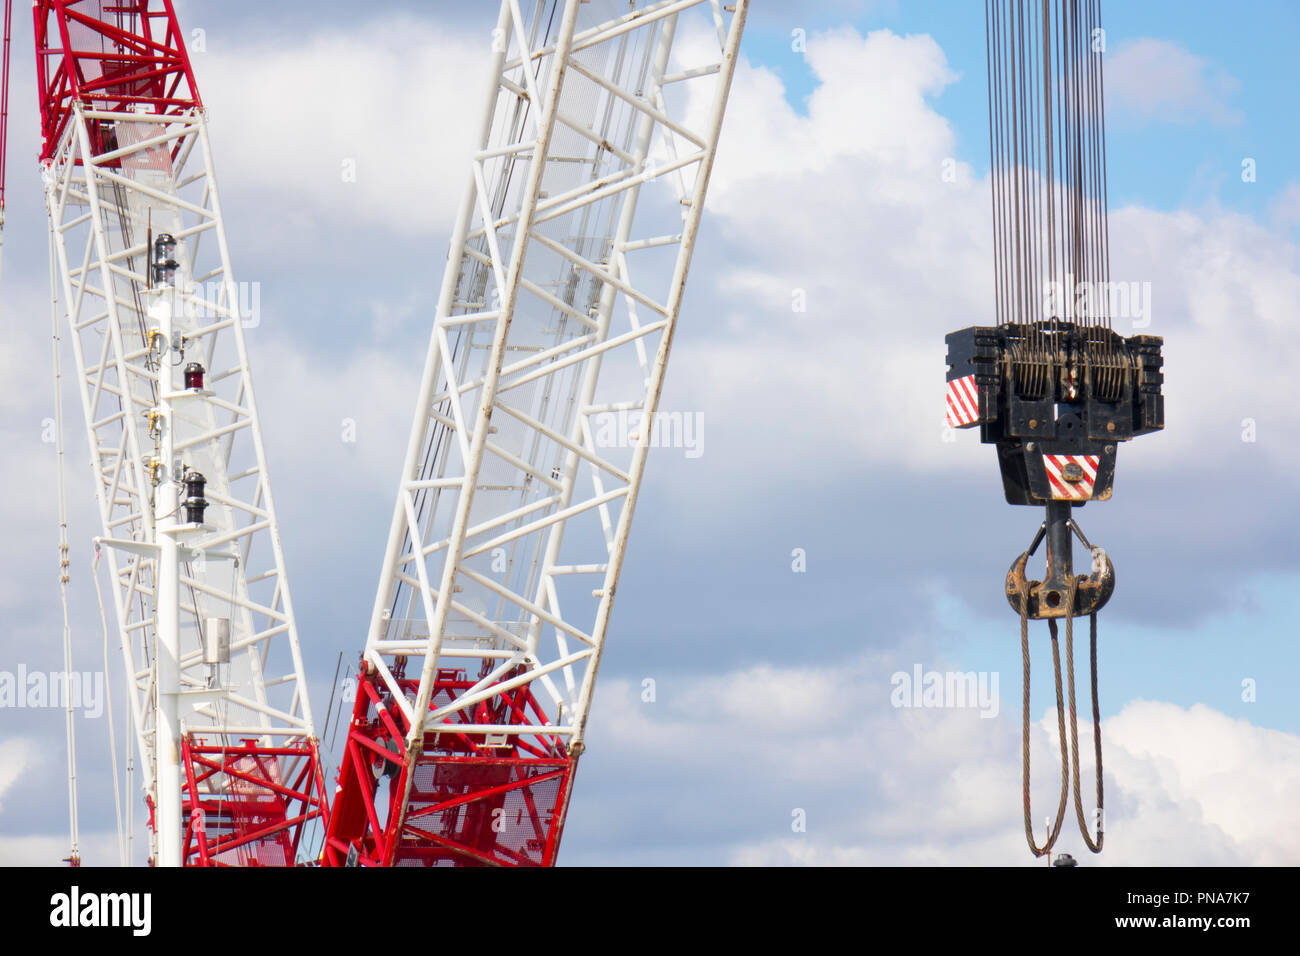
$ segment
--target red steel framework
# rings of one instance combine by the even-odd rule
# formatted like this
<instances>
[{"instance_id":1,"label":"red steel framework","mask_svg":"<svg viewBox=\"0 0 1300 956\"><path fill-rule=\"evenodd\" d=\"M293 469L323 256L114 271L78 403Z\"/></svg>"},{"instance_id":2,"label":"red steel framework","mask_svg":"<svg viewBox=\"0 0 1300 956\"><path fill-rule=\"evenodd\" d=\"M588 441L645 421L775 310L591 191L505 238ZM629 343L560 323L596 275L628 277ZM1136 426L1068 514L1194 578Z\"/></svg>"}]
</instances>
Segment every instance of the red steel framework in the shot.
<instances>
[{"instance_id":1,"label":"red steel framework","mask_svg":"<svg viewBox=\"0 0 1300 956\"><path fill-rule=\"evenodd\" d=\"M557 855L578 758L568 753L560 737L509 738L515 742L494 747L490 738L456 732L456 724L544 724L548 719L527 684L477 705L454 713L423 738L422 753L408 766L404 759L404 739L411 728L389 692L363 661L321 864L328 866L552 866ZM437 710L477 683L462 670L439 671L430 710ZM405 788L408 775L414 775L406 815L391 814ZM413 698L420 682L395 672L400 687Z\"/></svg>"},{"instance_id":2,"label":"red steel framework","mask_svg":"<svg viewBox=\"0 0 1300 956\"><path fill-rule=\"evenodd\" d=\"M256 739L245 739L236 747L209 745L192 733L182 740L182 761L186 776L184 807L187 824L183 853L186 866L292 866L300 849L305 823L319 816L326 803L325 785L314 746L303 744L271 748L258 746ZM204 794L201 787L211 779L222 775L231 782L228 793ZM296 767L290 781L281 780L281 764Z\"/></svg>"},{"instance_id":3,"label":"red steel framework","mask_svg":"<svg viewBox=\"0 0 1300 956\"><path fill-rule=\"evenodd\" d=\"M191 65L171 0L36 0L33 10L43 144L41 160L51 159L71 115L73 102L101 110L120 112L144 107L157 115L178 115L202 107ZM94 120L89 122L92 145L96 153L112 151L112 121Z\"/></svg>"}]
</instances>

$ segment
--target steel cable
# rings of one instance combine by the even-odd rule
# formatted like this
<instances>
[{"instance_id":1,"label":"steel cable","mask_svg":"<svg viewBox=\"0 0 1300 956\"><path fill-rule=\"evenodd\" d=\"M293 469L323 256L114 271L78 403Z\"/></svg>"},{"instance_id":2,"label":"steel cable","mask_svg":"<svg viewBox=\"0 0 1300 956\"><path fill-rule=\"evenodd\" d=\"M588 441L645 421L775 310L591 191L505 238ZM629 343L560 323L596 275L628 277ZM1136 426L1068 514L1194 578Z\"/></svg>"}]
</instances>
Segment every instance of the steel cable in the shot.
<instances>
[{"instance_id":1,"label":"steel cable","mask_svg":"<svg viewBox=\"0 0 1300 956\"><path fill-rule=\"evenodd\" d=\"M1033 831L1030 788L1030 658L1028 638L1028 582L1022 578L1020 593L1021 642L1023 666L1022 725L1022 787L1025 835L1031 852L1037 857L1049 853L1058 839L1069 800L1069 761L1065 730L1064 704L1057 625L1054 620L1048 620L1052 644L1058 719L1058 727L1062 766L1061 789L1056 818L1042 848L1036 844Z\"/></svg>"},{"instance_id":2,"label":"steel cable","mask_svg":"<svg viewBox=\"0 0 1300 956\"><path fill-rule=\"evenodd\" d=\"M1095 840L1084 814L1082 803L1073 643L1073 611L1080 577L1073 577L1066 598L1066 659L1070 734L1066 736L1058 625L1055 619L1048 620L1053 653L1053 666L1057 700L1058 730L1062 762L1061 794L1056 818L1043 845L1039 847L1034 838L1030 788L1030 656L1028 636L1029 606L1029 582L1023 579L1019 591L1023 677L1022 713L1022 788L1025 835L1031 852L1037 857L1048 854L1058 840L1071 792L1081 834L1090 852L1100 853L1104 844L1104 792L1097 667L1097 615L1090 614L1090 679L1095 763L1097 830Z\"/></svg>"},{"instance_id":3,"label":"steel cable","mask_svg":"<svg viewBox=\"0 0 1300 956\"><path fill-rule=\"evenodd\" d=\"M1059 323L1070 323L1082 329L1090 353L1113 354L1109 300L1109 250L1102 55L1105 49L1098 0L986 0L987 90L990 112L990 168L994 246L995 315L998 325L1021 326L1021 342L1012 361L1042 363L1055 344ZM1018 369L1027 390L1036 393L1045 368Z\"/></svg>"},{"instance_id":4,"label":"steel cable","mask_svg":"<svg viewBox=\"0 0 1300 956\"><path fill-rule=\"evenodd\" d=\"M1095 775L1097 807L1097 834L1094 842L1082 808L1074 666L1072 614L1066 618L1066 649L1068 677L1073 779L1073 796L1077 820L1085 843L1093 853L1100 853L1104 842L1104 801L1102 756L1097 671L1097 613L1090 614L1090 648L1092 717L1096 768ZM1073 610L1074 587L1071 589L1069 611Z\"/></svg>"}]
</instances>

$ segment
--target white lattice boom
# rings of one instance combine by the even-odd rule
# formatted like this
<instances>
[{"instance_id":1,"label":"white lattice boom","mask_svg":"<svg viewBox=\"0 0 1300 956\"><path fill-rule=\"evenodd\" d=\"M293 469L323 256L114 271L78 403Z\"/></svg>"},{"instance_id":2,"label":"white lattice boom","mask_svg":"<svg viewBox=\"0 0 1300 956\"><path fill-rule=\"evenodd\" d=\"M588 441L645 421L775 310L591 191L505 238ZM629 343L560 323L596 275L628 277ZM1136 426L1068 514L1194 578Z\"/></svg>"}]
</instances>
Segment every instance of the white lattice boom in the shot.
<instances>
[{"instance_id":1,"label":"white lattice boom","mask_svg":"<svg viewBox=\"0 0 1300 956\"><path fill-rule=\"evenodd\" d=\"M314 732L245 348L244 325L256 317L242 313L239 287L231 269L202 110L166 114L99 110L77 104L44 174L53 235L53 257L74 354L101 519L146 788L157 807L156 753L156 596L159 531L154 508L160 494L174 495L180 465L207 477L205 524L175 532L180 552L177 731L220 745L251 738L266 748L313 740ZM165 232L177 240L175 280L164 289L152 280L150 239ZM205 664L203 638L208 618L230 619L230 663ZM180 367L198 361L207 371L203 390L184 389ZM219 772L202 781L201 794L218 794L238 783ZM295 773L295 756L271 772L288 781ZM166 430L173 461L160 454ZM172 325L170 340L160 329Z\"/></svg>"},{"instance_id":2,"label":"white lattice boom","mask_svg":"<svg viewBox=\"0 0 1300 956\"><path fill-rule=\"evenodd\" d=\"M500 713L499 696L527 684L550 717L541 722L510 717L458 724L457 731L507 749L530 737L536 752L554 752L557 741L578 755L649 446L649 423L655 419L747 7L691 0L652 3L538 2L528 18L515 0L505 0L498 22L492 88L466 194L453 234L365 654L404 713L409 753L419 752L429 728L464 713ZM433 702L440 673L468 671L472 685ZM643 426L610 441L609 416L621 413ZM706 56L681 63L684 49Z\"/></svg>"}]
</instances>

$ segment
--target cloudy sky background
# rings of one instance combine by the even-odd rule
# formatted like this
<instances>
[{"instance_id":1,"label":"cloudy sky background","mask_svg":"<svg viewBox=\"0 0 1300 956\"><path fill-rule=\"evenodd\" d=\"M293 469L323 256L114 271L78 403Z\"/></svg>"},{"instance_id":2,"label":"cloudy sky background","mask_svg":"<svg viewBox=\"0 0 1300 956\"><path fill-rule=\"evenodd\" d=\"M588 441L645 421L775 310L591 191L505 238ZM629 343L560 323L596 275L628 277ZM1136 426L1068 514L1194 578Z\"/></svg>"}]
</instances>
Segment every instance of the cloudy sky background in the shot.
<instances>
[{"instance_id":1,"label":"cloudy sky background","mask_svg":"<svg viewBox=\"0 0 1300 956\"><path fill-rule=\"evenodd\" d=\"M702 414L703 456L663 448L651 455L561 856L561 863L1026 864L1019 795L1020 664L1016 621L1000 591L1006 567L1031 539L1039 514L1004 504L993 452L968 431L943 440L944 333L990 320L992 289L983 5L832 2L755 4L661 408ZM1291 613L1298 582L1294 306L1300 299L1300 135L1282 112L1300 15L1284 3L1255 3L1247 16L1207 3L1106 5L1112 276L1151 285L1151 333L1166 337L1167 431L1122 446L1114 499L1080 512L1083 529L1115 559L1119 588L1101 618L1101 691L1108 813L1104 864L1300 864L1300 716L1294 703L1300 664ZM433 305L478 100L464 91L480 82L496 4L374 3L286 4L188 0L177 5L184 25L205 31L194 65L207 106L236 274L261 283L263 318L248 340L315 710L323 713L339 653L351 663L363 642ZM54 454L40 432L52 413L45 216L39 186L29 22L16 23L0 359L0 434L7 450L0 500L8 538L1 590L0 670L61 668ZM56 863L67 851L62 712L0 710L0 863ZM96 521L78 408L68 396L74 667L102 668L98 619L88 567ZM106 722L79 720L81 820L86 863L117 861ZM914 668L997 673L1000 710L893 708L890 676ZM1035 641L1035 817L1055 804L1055 729L1046 638ZM1058 847L1094 862L1069 828ZM340 441L342 418L356 420L358 441ZM344 159L357 161L357 182L339 181ZM806 572L792 571L793 549L807 552ZM656 701L641 701L644 679L655 679Z\"/></svg>"}]
</instances>

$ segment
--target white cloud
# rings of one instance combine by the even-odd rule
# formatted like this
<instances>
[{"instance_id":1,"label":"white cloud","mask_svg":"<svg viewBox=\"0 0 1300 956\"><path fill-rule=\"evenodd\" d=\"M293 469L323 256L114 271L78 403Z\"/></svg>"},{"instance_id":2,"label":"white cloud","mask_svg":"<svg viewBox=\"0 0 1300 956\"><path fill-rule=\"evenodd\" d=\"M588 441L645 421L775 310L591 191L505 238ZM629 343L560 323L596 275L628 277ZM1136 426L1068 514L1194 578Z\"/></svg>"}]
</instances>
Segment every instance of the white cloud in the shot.
<instances>
[{"instance_id":1,"label":"white cloud","mask_svg":"<svg viewBox=\"0 0 1300 956\"><path fill-rule=\"evenodd\" d=\"M813 188L820 182L840 188L849 184L838 178L846 158L881 176L869 184L873 195L897 202L927 198L941 171L930 160L951 155L955 139L947 121L927 105L927 98L936 95L956 79L936 41L925 35L901 37L883 29L863 37L850 27L811 36L807 52L808 64L819 84L808 100L808 116L798 115L785 100L781 82L770 70L742 61L733 86L719 158L709 197L711 214L734 218L750 214L762 219L765 209L752 203L753 192L774 178L782 184L793 179ZM685 54L683 60L704 59ZM808 229L821 223L805 222ZM695 44L708 41L695 36Z\"/></svg>"},{"instance_id":2,"label":"white cloud","mask_svg":"<svg viewBox=\"0 0 1300 956\"><path fill-rule=\"evenodd\" d=\"M579 788L569 837L577 843L596 802L623 807L616 820L656 829L664 847L695 842L680 811L690 807L689 825L726 832L715 861L737 864L1014 865L1034 862L1024 843L1020 796L1019 707L1006 705L998 718L986 721L973 709L896 710L889 705L890 673L904 660L875 656L833 667L759 667L723 675L659 683L656 703L643 703L638 684L609 680L600 692L584 774L588 788ZM1235 719L1206 707L1135 700L1103 723L1107 816L1107 847L1096 859L1082 845L1071 804L1058 848L1090 865L1294 865L1300 861L1300 834L1293 826L1293 796L1300 781L1300 738ZM1056 804L1059 765L1055 711L1050 709L1033 727L1033 790L1036 827ZM1085 815L1092 812L1091 725L1080 721ZM806 810L807 832L794 834L790 825L793 808ZM1004 697L1018 697L1018 681L1005 674Z\"/></svg>"},{"instance_id":3,"label":"white cloud","mask_svg":"<svg viewBox=\"0 0 1300 956\"><path fill-rule=\"evenodd\" d=\"M884 460L940 470L970 466L970 458L941 443L945 332L986 320L993 294L987 191L956 156L956 138L949 124L928 101L956 78L932 38L842 30L811 37L807 60L821 83L809 99L808 116L797 115L786 103L780 81L768 70L742 62L736 78L709 198L709 217L724 237L723 251L699 255L693 283L715 285L721 310L709 310L694 293L683 318L683 344L674 352L678 373L693 381L710 418L720 424L759 421L792 459L817 460L825 474ZM945 162L951 162L956 182L944 182ZM795 293L806 298L806 311L795 311ZM752 453L765 457L769 446L760 442Z\"/></svg>"},{"instance_id":4,"label":"white cloud","mask_svg":"<svg viewBox=\"0 0 1300 956\"><path fill-rule=\"evenodd\" d=\"M486 65L491 22L478 34L412 17L390 16L346 30L333 26L286 44L280 41L207 53L198 65L200 87L212 117L215 159L223 182L237 177L242 186L261 187L278 198L295 197L307 205L297 231L310 228L311 217L323 214L382 225L405 234L430 232L433 224L449 220L463 191L470 146L479 124L487 80ZM355 161L355 182L343 181L344 162Z\"/></svg>"},{"instance_id":5,"label":"white cloud","mask_svg":"<svg viewBox=\"0 0 1300 956\"><path fill-rule=\"evenodd\" d=\"M1274 219L1282 228L1287 228L1300 226L1300 182L1292 182L1273 201L1273 213Z\"/></svg>"},{"instance_id":6,"label":"white cloud","mask_svg":"<svg viewBox=\"0 0 1300 956\"><path fill-rule=\"evenodd\" d=\"M270 466L278 489L281 470L294 476L290 483L295 494L313 493L332 497L345 491L379 496L386 504L395 495L413 414L422 361L414 354L394 350L366 349L340 356L305 351L281 337L257 343L258 393L259 409L273 409L264 413L263 431L268 435Z\"/></svg>"},{"instance_id":7,"label":"white cloud","mask_svg":"<svg viewBox=\"0 0 1300 956\"><path fill-rule=\"evenodd\" d=\"M38 761L38 752L32 741L18 736L0 742L0 799L26 774L31 772ZM0 813L4 805L0 802Z\"/></svg>"},{"instance_id":8,"label":"white cloud","mask_svg":"<svg viewBox=\"0 0 1300 956\"><path fill-rule=\"evenodd\" d=\"M1300 737L1257 727L1242 719L1233 719L1199 704L1186 709L1163 703L1135 701L1103 726L1115 757L1106 757L1132 809L1135 853L1146 855L1152 863L1194 858L1198 839L1213 844L1218 833L1230 843L1234 856L1223 861L1254 865L1296 865L1300 860L1300 831L1294 826L1295 796L1300 785Z\"/></svg>"},{"instance_id":9,"label":"white cloud","mask_svg":"<svg viewBox=\"0 0 1300 956\"><path fill-rule=\"evenodd\" d=\"M1153 38L1140 38L1119 46L1109 58L1105 68L1107 110L1131 115L1146 121L1188 123L1207 120L1217 125L1232 125L1241 122L1242 114L1228 104L1240 86L1237 80L1207 60L1172 42Z\"/></svg>"}]
</instances>

